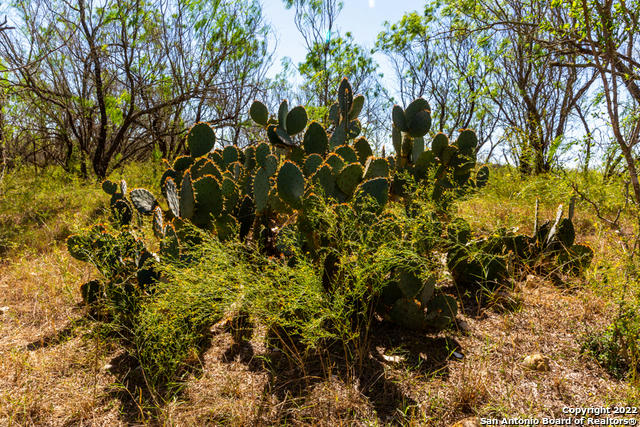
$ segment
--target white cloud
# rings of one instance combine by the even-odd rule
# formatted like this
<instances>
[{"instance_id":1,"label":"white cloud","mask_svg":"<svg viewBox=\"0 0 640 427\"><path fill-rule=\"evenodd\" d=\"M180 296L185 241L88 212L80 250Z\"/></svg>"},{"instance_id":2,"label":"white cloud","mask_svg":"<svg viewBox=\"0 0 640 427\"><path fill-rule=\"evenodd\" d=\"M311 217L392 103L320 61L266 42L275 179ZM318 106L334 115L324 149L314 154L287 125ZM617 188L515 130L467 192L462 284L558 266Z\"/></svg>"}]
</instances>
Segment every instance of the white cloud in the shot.
<instances>
[{"instance_id":1,"label":"white cloud","mask_svg":"<svg viewBox=\"0 0 640 427\"><path fill-rule=\"evenodd\" d=\"M369 6L370 8L374 8L375 6L375 0L369 0Z\"/></svg>"}]
</instances>

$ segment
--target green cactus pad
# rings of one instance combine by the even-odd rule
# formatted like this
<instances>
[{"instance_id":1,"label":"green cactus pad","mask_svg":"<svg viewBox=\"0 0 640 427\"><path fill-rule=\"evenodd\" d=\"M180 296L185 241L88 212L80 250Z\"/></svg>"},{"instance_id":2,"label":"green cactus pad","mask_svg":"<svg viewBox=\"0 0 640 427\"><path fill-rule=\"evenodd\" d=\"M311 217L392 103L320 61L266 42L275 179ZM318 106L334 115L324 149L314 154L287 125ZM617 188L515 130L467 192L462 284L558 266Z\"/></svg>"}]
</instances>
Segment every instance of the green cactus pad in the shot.
<instances>
[{"instance_id":1,"label":"green cactus pad","mask_svg":"<svg viewBox=\"0 0 640 427\"><path fill-rule=\"evenodd\" d=\"M286 132L286 117L288 113L288 102L285 98L281 103L279 107L278 114L278 127L284 131Z\"/></svg>"},{"instance_id":2,"label":"green cactus pad","mask_svg":"<svg viewBox=\"0 0 640 427\"><path fill-rule=\"evenodd\" d=\"M268 177L274 176L277 170L278 164L278 160L276 156L272 154L271 154L266 157L264 164L264 168L266 173Z\"/></svg>"},{"instance_id":3,"label":"green cactus pad","mask_svg":"<svg viewBox=\"0 0 640 427\"><path fill-rule=\"evenodd\" d=\"M253 170L256 166L256 151L255 146L250 146L245 148L244 153L245 160L244 163L244 167L249 170Z\"/></svg>"},{"instance_id":4,"label":"green cactus pad","mask_svg":"<svg viewBox=\"0 0 640 427\"><path fill-rule=\"evenodd\" d=\"M244 239L249 233L253 224L255 217L255 212L256 208L252 198L248 195L245 195L240 205L237 218L238 218L240 229L239 228L240 239Z\"/></svg>"},{"instance_id":5,"label":"green cactus pad","mask_svg":"<svg viewBox=\"0 0 640 427\"><path fill-rule=\"evenodd\" d=\"M321 187L324 193L325 197L334 197L336 191L336 187L335 176L332 168L329 164L325 163L316 173L313 178L314 182L317 182Z\"/></svg>"},{"instance_id":6,"label":"green cactus pad","mask_svg":"<svg viewBox=\"0 0 640 427\"><path fill-rule=\"evenodd\" d=\"M175 228L173 224L169 223L165 228L164 233L164 237L160 244L160 253L163 258L172 259L178 259L180 251L179 250L179 241L177 233Z\"/></svg>"},{"instance_id":7,"label":"green cactus pad","mask_svg":"<svg viewBox=\"0 0 640 427\"><path fill-rule=\"evenodd\" d=\"M422 153L419 157L415 163L415 169L417 174L419 178L426 178L428 170L434 166L436 161L432 151L428 150Z\"/></svg>"},{"instance_id":8,"label":"green cactus pad","mask_svg":"<svg viewBox=\"0 0 640 427\"><path fill-rule=\"evenodd\" d=\"M295 135L303 131L307 124L308 119L306 110L303 106L298 106L289 111L286 117L286 130L289 135Z\"/></svg>"},{"instance_id":9,"label":"green cactus pad","mask_svg":"<svg viewBox=\"0 0 640 427\"><path fill-rule=\"evenodd\" d=\"M408 132L413 138L422 137L428 133L431 127L432 120L430 111L426 109L424 110L419 110L414 113L410 115L409 110L416 101L415 101L406 110Z\"/></svg>"},{"instance_id":10,"label":"green cactus pad","mask_svg":"<svg viewBox=\"0 0 640 427\"><path fill-rule=\"evenodd\" d=\"M557 263L565 272L569 272L573 274L581 274L588 268L592 261L594 256L594 252L593 249L586 245L577 244L572 246L566 251L561 252L557 259Z\"/></svg>"},{"instance_id":11,"label":"green cactus pad","mask_svg":"<svg viewBox=\"0 0 640 427\"><path fill-rule=\"evenodd\" d=\"M212 176L205 176L193 182L193 185L196 207L200 215L204 214L207 218L211 213L215 218L221 214L223 206L222 191L219 182Z\"/></svg>"},{"instance_id":12,"label":"green cactus pad","mask_svg":"<svg viewBox=\"0 0 640 427\"><path fill-rule=\"evenodd\" d=\"M349 112L349 118L353 120L354 119L358 118L363 108L365 100L365 98L363 95L359 94L353 98L353 101L351 109Z\"/></svg>"},{"instance_id":13,"label":"green cactus pad","mask_svg":"<svg viewBox=\"0 0 640 427\"><path fill-rule=\"evenodd\" d=\"M442 294L436 294L427 305L426 321L429 327L437 329L442 329L448 326L454 321L457 314L457 303L454 297Z\"/></svg>"},{"instance_id":14,"label":"green cactus pad","mask_svg":"<svg viewBox=\"0 0 640 427\"><path fill-rule=\"evenodd\" d=\"M368 158L374 154L368 142L365 137L360 137L354 141L353 146L357 154L358 160L363 166L366 164Z\"/></svg>"},{"instance_id":15,"label":"green cactus pad","mask_svg":"<svg viewBox=\"0 0 640 427\"><path fill-rule=\"evenodd\" d=\"M396 168L396 164L395 159L393 156L387 156L386 159L389 165L389 169L392 170L393 170Z\"/></svg>"},{"instance_id":16,"label":"green cactus pad","mask_svg":"<svg viewBox=\"0 0 640 427\"><path fill-rule=\"evenodd\" d=\"M164 235L164 220L162 210L159 206L156 206L154 210L153 217L153 223L152 223L154 234L160 240Z\"/></svg>"},{"instance_id":17,"label":"green cactus pad","mask_svg":"<svg viewBox=\"0 0 640 427\"><path fill-rule=\"evenodd\" d=\"M340 111L338 103L336 102L331 105L329 109L328 118L330 122L335 124L336 125L339 123L340 119Z\"/></svg>"},{"instance_id":18,"label":"green cactus pad","mask_svg":"<svg viewBox=\"0 0 640 427\"><path fill-rule=\"evenodd\" d=\"M434 138L432 142L431 149L435 157L440 158L446 148L449 144L448 137L443 133L438 133Z\"/></svg>"},{"instance_id":19,"label":"green cactus pad","mask_svg":"<svg viewBox=\"0 0 640 427\"><path fill-rule=\"evenodd\" d=\"M339 86L338 91L338 103L341 111L343 115L347 115L347 114L351 109L353 102L353 93L352 88L350 84L346 78L343 78Z\"/></svg>"},{"instance_id":20,"label":"green cactus pad","mask_svg":"<svg viewBox=\"0 0 640 427\"><path fill-rule=\"evenodd\" d=\"M388 202L389 187L389 183L388 179L381 177L367 180L360 184L359 189L361 197L367 196L371 196L380 206L384 206Z\"/></svg>"},{"instance_id":21,"label":"green cactus pad","mask_svg":"<svg viewBox=\"0 0 640 427\"><path fill-rule=\"evenodd\" d=\"M354 119L349 122L347 137L349 139L353 139L357 137L361 132L362 131L362 127L361 123L358 119Z\"/></svg>"},{"instance_id":22,"label":"green cactus pad","mask_svg":"<svg viewBox=\"0 0 640 427\"><path fill-rule=\"evenodd\" d=\"M424 330L427 326L427 324L423 308L414 300L405 298L401 298L396 301L392 307L389 316L392 321L398 325L405 328L418 331Z\"/></svg>"},{"instance_id":23,"label":"green cactus pad","mask_svg":"<svg viewBox=\"0 0 640 427\"><path fill-rule=\"evenodd\" d=\"M235 192L237 188L235 183L234 180L228 177L224 177L222 181L221 188L222 195L226 196L225 197L229 196Z\"/></svg>"},{"instance_id":24,"label":"green cactus pad","mask_svg":"<svg viewBox=\"0 0 640 427\"><path fill-rule=\"evenodd\" d=\"M423 307L425 307L433 297L435 292L436 276L432 274L428 278L428 279L424 281L423 286L419 294L419 299Z\"/></svg>"},{"instance_id":25,"label":"green cactus pad","mask_svg":"<svg viewBox=\"0 0 640 427\"><path fill-rule=\"evenodd\" d=\"M417 297L418 293L422 290L423 284L419 276L411 271L401 270L398 275L398 284L401 290L404 297L409 299L413 299Z\"/></svg>"},{"instance_id":26,"label":"green cactus pad","mask_svg":"<svg viewBox=\"0 0 640 427\"><path fill-rule=\"evenodd\" d=\"M146 215L150 215L157 204L157 201L155 197L152 193L145 189L140 188L136 188L131 191L130 196L132 202L135 208L141 213Z\"/></svg>"},{"instance_id":27,"label":"green cactus pad","mask_svg":"<svg viewBox=\"0 0 640 427\"><path fill-rule=\"evenodd\" d=\"M98 280L91 280L91 281L84 283L80 288L81 295L84 303L90 305L96 302L100 297L102 290L102 283Z\"/></svg>"},{"instance_id":28,"label":"green cactus pad","mask_svg":"<svg viewBox=\"0 0 640 427\"><path fill-rule=\"evenodd\" d=\"M109 180L106 180L102 182L102 188L104 192L110 195L114 195L117 192L118 188L117 184Z\"/></svg>"},{"instance_id":29,"label":"green cactus pad","mask_svg":"<svg viewBox=\"0 0 640 427\"><path fill-rule=\"evenodd\" d=\"M364 179L366 180L379 177L388 177L390 168L387 160L383 158L379 158L369 157L365 165L364 175Z\"/></svg>"},{"instance_id":30,"label":"green cactus pad","mask_svg":"<svg viewBox=\"0 0 640 427\"><path fill-rule=\"evenodd\" d=\"M402 150L402 133L399 128L394 125L393 124L392 131L392 141L395 152L398 155L400 155Z\"/></svg>"},{"instance_id":31,"label":"green cactus pad","mask_svg":"<svg viewBox=\"0 0 640 427\"><path fill-rule=\"evenodd\" d=\"M459 149L462 154L469 157L472 156L477 146L478 141L475 132L469 129L467 129L462 131L456 140L454 144Z\"/></svg>"},{"instance_id":32,"label":"green cactus pad","mask_svg":"<svg viewBox=\"0 0 640 427\"><path fill-rule=\"evenodd\" d=\"M173 165L173 169L178 172L182 172L188 169L194 162L194 158L189 156L181 156L176 158Z\"/></svg>"},{"instance_id":33,"label":"green cactus pad","mask_svg":"<svg viewBox=\"0 0 640 427\"><path fill-rule=\"evenodd\" d=\"M482 166L478 171L476 175L476 185L479 189L480 188L484 187L487 183L489 178L489 168L486 166Z\"/></svg>"},{"instance_id":34,"label":"green cactus pad","mask_svg":"<svg viewBox=\"0 0 640 427\"><path fill-rule=\"evenodd\" d=\"M294 208L298 208L301 204L301 199L304 192L304 187L305 183L303 174L299 167L294 163L290 161L286 161L279 170L277 180L278 196L286 203Z\"/></svg>"},{"instance_id":35,"label":"green cactus pad","mask_svg":"<svg viewBox=\"0 0 640 427\"><path fill-rule=\"evenodd\" d=\"M342 191L348 196L354 193L355 190L359 183L361 182L363 174L363 169L360 163L352 163L346 166L341 170L337 176L336 182L341 191Z\"/></svg>"},{"instance_id":36,"label":"green cactus pad","mask_svg":"<svg viewBox=\"0 0 640 427\"><path fill-rule=\"evenodd\" d=\"M270 153L271 155L271 149L268 143L260 143L256 148L256 161L260 167L265 167L266 158Z\"/></svg>"},{"instance_id":37,"label":"green cactus pad","mask_svg":"<svg viewBox=\"0 0 640 427\"><path fill-rule=\"evenodd\" d=\"M236 146L230 145L231 146L226 146L223 150L222 154L223 160L225 167L225 169L231 164L238 161L239 159L239 155L238 150Z\"/></svg>"},{"instance_id":38,"label":"green cactus pad","mask_svg":"<svg viewBox=\"0 0 640 427\"><path fill-rule=\"evenodd\" d=\"M557 240L561 243L563 247L567 249L571 247L575 240L575 232L574 227L572 221L567 218L563 218L559 223L557 228L556 235Z\"/></svg>"},{"instance_id":39,"label":"green cactus pad","mask_svg":"<svg viewBox=\"0 0 640 427\"><path fill-rule=\"evenodd\" d=\"M228 165L227 170L230 173L234 180L238 181L240 178L244 170L241 162L237 161Z\"/></svg>"},{"instance_id":40,"label":"green cactus pad","mask_svg":"<svg viewBox=\"0 0 640 427\"><path fill-rule=\"evenodd\" d=\"M217 149L207 155L221 171L225 170L226 166L222 156L222 150L218 149Z\"/></svg>"},{"instance_id":41,"label":"green cactus pad","mask_svg":"<svg viewBox=\"0 0 640 427\"><path fill-rule=\"evenodd\" d=\"M407 121L404 110L398 105L394 105L392 112L392 118L393 124L398 131L404 132L408 132Z\"/></svg>"},{"instance_id":42,"label":"green cactus pad","mask_svg":"<svg viewBox=\"0 0 640 427\"><path fill-rule=\"evenodd\" d=\"M445 147L445 148L440 156L439 156L441 161L443 165L448 165L452 164L457 155L458 151L457 147L449 145L450 146Z\"/></svg>"},{"instance_id":43,"label":"green cactus pad","mask_svg":"<svg viewBox=\"0 0 640 427\"><path fill-rule=\"evenodd\" d=\"M289 152L287 158L295 163L299 166L302 167L306 158L306 154L303 148L295 146L289 150Z\"/></svg>"},{"instance_id":44,"label":"green cactus pad","mask_svg":"<svg viewBox=\"0 0 640 427\"><path fill-rule=\"evenodd\" d=\"M268 198L270 190L269 176L266 172L264 168L260 168L257 172L254 178L253 191L256 208L257 212L262 212L266 209L268 202Z\"/></svg>"},{"instance_id":45,"label":"green cactus pad","mask_svg":"<svg viewBox=\"0 0 640 427\"><path fill-rule=\"evenodd\" d=\"M183 177L182 183L179 194L179 205L180 217L190 219L193 217L195 206L194 190L192 184L190 173L186 172Z\"/></svg>"},{"instance_id":46,"label":"green cactus pad","mask_svg":"<svg viewBox=\"0 0 640 427\"><path fill-rule=\"evenodd\" d=\"M329 147L332 148L346 144L345 143L347 138L343 124L341 123L336 127L329 140Z\"/></svg>"},{"instance_id":47,"label":"green cactus pad","mask_svg":"<svg viewBox=\"0 0 640 427\"><path fill-rule=\"evenodd\" d=\"M335 149L335 153L339 155L343 159L346 164L351 163L358 162L358 158L356 153L353 148L347 145L343 145L341 146L340 146Z\"/></svg>"},{"instance_id":48,"label":"green cactus pad","mask_svg":"<svg viewBox=\"0 0 640 427\"><path fill-rule=\"evenodd\" d=\"M424 144L424 139L421 137L415 137L413 140L412 150L411 154L411 158L413 163L416 163L417 161L424 152L425 147Z\"/></svg>"},{"instance_id":49,"label":"green cactus pad","mask_svg":"<svg viewBox=\"0 0 640 427\"><path fill-rule=\"evenodd\" d=\"M269 117L268 109L262 102L255 100L250 107L249 114L253 121L262 126L266 128Z\"/></svg>"},{"instance_id":50,"label":"green cactus pad","mask_svg":"<svg viewBox=\"0 0 640 427\"><path fill-rule=\"evenodd\" d=\"M335 153L332 153L326 158L325 163L329 165L336 174L344 167L345 163L342 157Z\"/></svg>"},{"instance_id":51,"label":"green cactus pad","mask_svg":"<svg viewBox=\"0 0 640 427\"><path fill-rule=\"evenodd\" d=\"M66 242L68 251L71 256L78 260L86 262L89 261L89 257L91 246L91 239L86 236L78 234L75 234L68 237Z\"/></svg>"},{"instance_id":52,"label":"green cactus pad","mask_svg":"<svg viewBox=\"0 0 640 427\"><path fill-rule=\"evenodd\" d=\"M209 124L204 122L200 122L192 126L187 135L187 142L191 157L196 158L205 155L210 152L213 147L214 147L216 138L213 130Z\"/></svg>"},{"instance_id":53,"label":"green cactus pad","mask_svg":"<svg viewBox=\"0 0 640 427\"><path fill-rule=\"evenodd\" d=\"M267 129L267 135L271 144L277 147L285 148L289 148L295 145L294 144L293 141L287 132L281 128L271 125Z\"/></svg>"},{"instance_id":54,"label":"green cactus pad","mask_svg":"<svg viewBox=\"0 0 640 427\"><path fill-rule=\"evenodd\" d=\"M190 168L191 176L194 179L198 179L206 175L210 175L214 176L218 180L222 179L222 173L213 161L207 159L206 161L200 164L195 168L196 164Z\"/></svg>"},{"instance_id":55,"label":"green cactus pad","mask_svg":"<svg viewBox=\"0 0 640 427\"><path fill-rule=\"evenodd\" d=\"M323 156L327 152L329 143L325 129L318 122L312 121L304 135L303 144L304 149L307 155L313 154L315 153Z\"/></svg>"},{"instance_id":56,"label":"green cactus pad","mask_svg":"<svg viewBox=\"0 0 640 427\"><path fill-rule=\"evenodd\" d=\"M123 199L117 199L111 206L111 211L114 218L122 225L129 225L133 217L133 212L131 207L127 201Z\"/></svg>"},{"instance_id":57,"label":"green cactus pad","mask_svg":"<svg viewBox=\"0 0 640 427\"><path fill-rule=\"evenodd\" d=\"M315 153L308 156L304 164L303 170L304 174L308 177L313 175L319 169L323 162L323 157Z\"/></svg>"},{"instance_id":58,"label":"green cactus pad","mask_svg":"<svg viewBox=\"0 0 640 427\"><path fill-rule=\"evenodd\" d=\"M164 187L165 191L165 198L167 199L167 203L174 217L178 217L180 216L178 191L175 183L172 178L166 178Z\"/></svg>"}]
</instances>

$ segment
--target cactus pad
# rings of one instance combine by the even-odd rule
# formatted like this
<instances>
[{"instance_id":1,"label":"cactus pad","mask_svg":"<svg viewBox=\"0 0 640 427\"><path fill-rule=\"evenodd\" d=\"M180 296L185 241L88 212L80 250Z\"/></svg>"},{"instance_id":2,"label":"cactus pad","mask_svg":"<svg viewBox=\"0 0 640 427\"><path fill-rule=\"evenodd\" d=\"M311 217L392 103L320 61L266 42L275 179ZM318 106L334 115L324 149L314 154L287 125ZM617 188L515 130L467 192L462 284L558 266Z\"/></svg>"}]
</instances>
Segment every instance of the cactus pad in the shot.
<instances>
[{"instance_id":1,"label":"cactus pad","mask_svg":"<svg viewBox=\"0 0 640 427\"><path fill-rule=\"evenodd\" d=\"M308 155L315 153L320 155L324 155L328 149L328 137L323 127L317 122L313 121L309 126L304 136L303 142L303 146L306 153Z\"/></svg>"},{"instance_id":2,"label":"cactus pad","mask_svg":"<svg viewBox=\"0 0 640 427\"><path fill-rule=\"evenodd\" d=\"M196 158L205 155L211 151L215 144L215 134L209 123L201 122L194 125L189 131L187 137L187 142L191 157Z\"/></svg>"},{"instance_id":3,"label":"cactus pad","mask_svg":"<svg viewBox=\"0 0 640 427\"><path fill-rule=\"evenodd\" d=\"M157 204L156 198L152 193L145 189L137 188L132 190L130 194L131 200L135 208L141 213L146 215L150 215Z\"/></svg>"},{"instance_id":4,"label":"cactus pad","mask_svg":"<svg viewBox=\"0 0 640 427\"><path fill-rule=\"evenodd\" d=\"M298 106L289 111L286 117L286 130L289 135L295 135L303 131L306 126L308 118L307 117L307 113L304 107Z\"/></svg>"},{"instance_id":5,"label":"cactus pad","mask_svg":"<svg viewBox=\"0 0 640 427\"><path fill-rule=\"evenodd\" d=\"M301 199L304 192L304 187L305 183L303 174L299 167L294 163L290 161L286 161L279 170L277 180L278 197L293 208L299 208L301 204Z\"/></svg>"},{"instance_id":6,"label":"cactus pad","mask_svg":"<svg viewBox=\"0 0 640 427\"><path fill-rule=\"evenodd\" d=\"M262 126L266 127L268 122L269 116L267 108L262 102L255 100L250 107L249 114L253 121Z\"/></svg>"}]
</instances>

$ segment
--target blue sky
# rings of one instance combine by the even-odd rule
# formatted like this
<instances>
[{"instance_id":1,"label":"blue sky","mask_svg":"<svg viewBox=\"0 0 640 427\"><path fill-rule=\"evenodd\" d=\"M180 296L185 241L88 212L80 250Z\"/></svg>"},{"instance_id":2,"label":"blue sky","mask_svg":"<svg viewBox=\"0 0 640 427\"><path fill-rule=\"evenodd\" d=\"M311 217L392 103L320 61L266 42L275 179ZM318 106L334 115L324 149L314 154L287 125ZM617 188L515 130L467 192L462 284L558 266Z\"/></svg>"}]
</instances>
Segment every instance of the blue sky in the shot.
<instances>
[{"instance_id":1,"label":"blue sky","mask_svg":"<svg viewBox=\"0 0 640 427\"><path fill-rule=\"evenodd\" d=\"M356 41L368 48L372 48L376 42L377 34L382 30L384 21L396 22L408 11L422 11L426 2L425 0L344 0L344 6L337 21L337 27L340 33L351 32ZM306 53L303 40L294 23L294 11L285 9L282 0L263 0L263 11L266 18L273 26L278 42L276 53L276 59L271 71L275 74L280 70L280 60L286 56L290 57L295 65L302 61ZM386 76L392 72L382 55L376 55L376 59L381 66L381 70Z\"/></svg>"}]
</instances>

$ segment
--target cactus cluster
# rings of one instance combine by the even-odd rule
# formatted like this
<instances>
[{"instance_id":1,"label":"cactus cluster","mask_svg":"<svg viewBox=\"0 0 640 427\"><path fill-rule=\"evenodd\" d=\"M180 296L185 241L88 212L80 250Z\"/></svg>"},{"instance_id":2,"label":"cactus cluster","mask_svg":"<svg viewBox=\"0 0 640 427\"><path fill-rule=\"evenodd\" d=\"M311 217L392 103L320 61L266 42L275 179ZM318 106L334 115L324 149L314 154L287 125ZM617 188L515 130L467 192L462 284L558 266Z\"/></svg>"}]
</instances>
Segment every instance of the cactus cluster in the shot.
<instances>
[{"instance_id":1,"label":"cactus cluster","mask_svg":"<svg viewBox=\"0 0 640 427\"><path fill-rule=\"evenodd\" d=\"M142 241L130 230L113 231L104 225L99 224L67 238L67 250L75 258L79 260L94 263L106 281L92 280L81 286L81 293L85 303L92 304L108 294L112 297L116 295L121 299L127 292L120 289L123 284L129 284L129 276L135 276L139 290L144 290L154 283L159 277L157 269L158 256L147 249Z\"/></svg>"},{"instance_id":2,"label":"cactus cluster","mask_svg":"<svg viewBox=\"0 0 640 427\"><path fill-rule=\"evenodd\" d=\"M103 190L111 196L112 211L126 234L136 210L138 219L150 216L154 233L160 241L160 259L185 259L184 246L198 244L198 235L190 232L192 226L217 235L222 241L232 238L255 241L266 254L294 259L297 248L325 261L325 274L338 261L331 258L331 249L337 245L326 236L312 214L320 203L338 213L350 211L375 215L381 214L392 197L405 197L406 171L420 184L431 185L433 199L438 201L446 190L459 191L484 185L488 177L488 168L481 168L475 176L477 139L473 131L463 130L452 145L444 134L437 134L428 148L424 142L431 126L430 106L424 99L415 100L405 110L396 105L393 110L393 143L396 149L395 157L376 157L367 139L360 135L362 126L358 118L365 102L362 95L355 96L348 81L344 78L339 87L338 100L329 109L327 128L315 121L309 123L306 109L300 105L290 109L287 101L281 102L276 115L271 115L265 105L256 100L250 107L249 116L266 131L267 141L241 148L235 146L217 147L215 132L207 122L195 123L188 132L186 138L187 155L176 158L162 175L160 187L166 203L160 203L152 192L139 187L128 192L124 180L119 186L109 181L103 183ZM423 280L413 272L398 268L390 277L380 296L379 314L412 329L446 326L455 316L456 300L438 292L433 279ZM415 238L422 250L428 253L433 245L431 233L428 239ZM77 246L75 238L70 240L70 252ZM295 243L290 236L301 236ZM136 264L139 272L145 270Z\"/></svg>"},{"instance_id":3,"label":"cactus cluster","mask_svg":"<svg viewBox=\"0 0 640 427\"><path fill-rule=\"evenodd\" d=\"M426 145L425 138L429 131L431 126L430 106L426 100L419 98L414 101L405 109L397 105L393 107L392 117L393 121L392 138L396 156L392 162L398 171L406 170L419 181L423 181L428 178L433 180L432 200L440 201L444 192L450 190L460 193L468 188L483 187L488 180L490 170L485 166L481 167L472 178L472 174L476 166L476 150L478 141L475 132L469 129L461 130L456 140L451 145L447 135L439 133L434 136L429 146ZM395 175L392 190L399 195L404 195L404 182L400 175Z\"/></svg>"},{"instance_id":4,"label":"cactus cluster","mask_svg":"<svg viewBox=\"0 0 640 427\"><path fill-rule=\"evenodd\" d=\"M536 206L533 235L518 234L501 229L491 236L479 239L471 239L470 227L464 220L458 219L450 224L449 231L450 246L447 255L447 265L457 285L490 287L500 283L507 277L507 261L512 260L516 267L521 266L544 268L550 264L554 270L558 268L567 273L580 274L590 265L594 255L593 250L587 245L575 243L575 234L571 211L568 217L563 217L563 205L558 206L555 220L538 225L538 206Z\"/></svg>"},{"instance_id":5,"label":"cactus cluster","mask_svg":"<svg viewBox=\"0 0 640 427\"><path fill-rule=\"evenodd\" d=\"M443 328L450 324L455 318L457 313L457 303L455 298L444 294L436 289L436 277L432 274L424 281L417 272L404 268L393 272L391 279L382 291L377 309L377 312L386 318L403 327L414 330L435 329Z\"/></svg>"}]
</instances>

